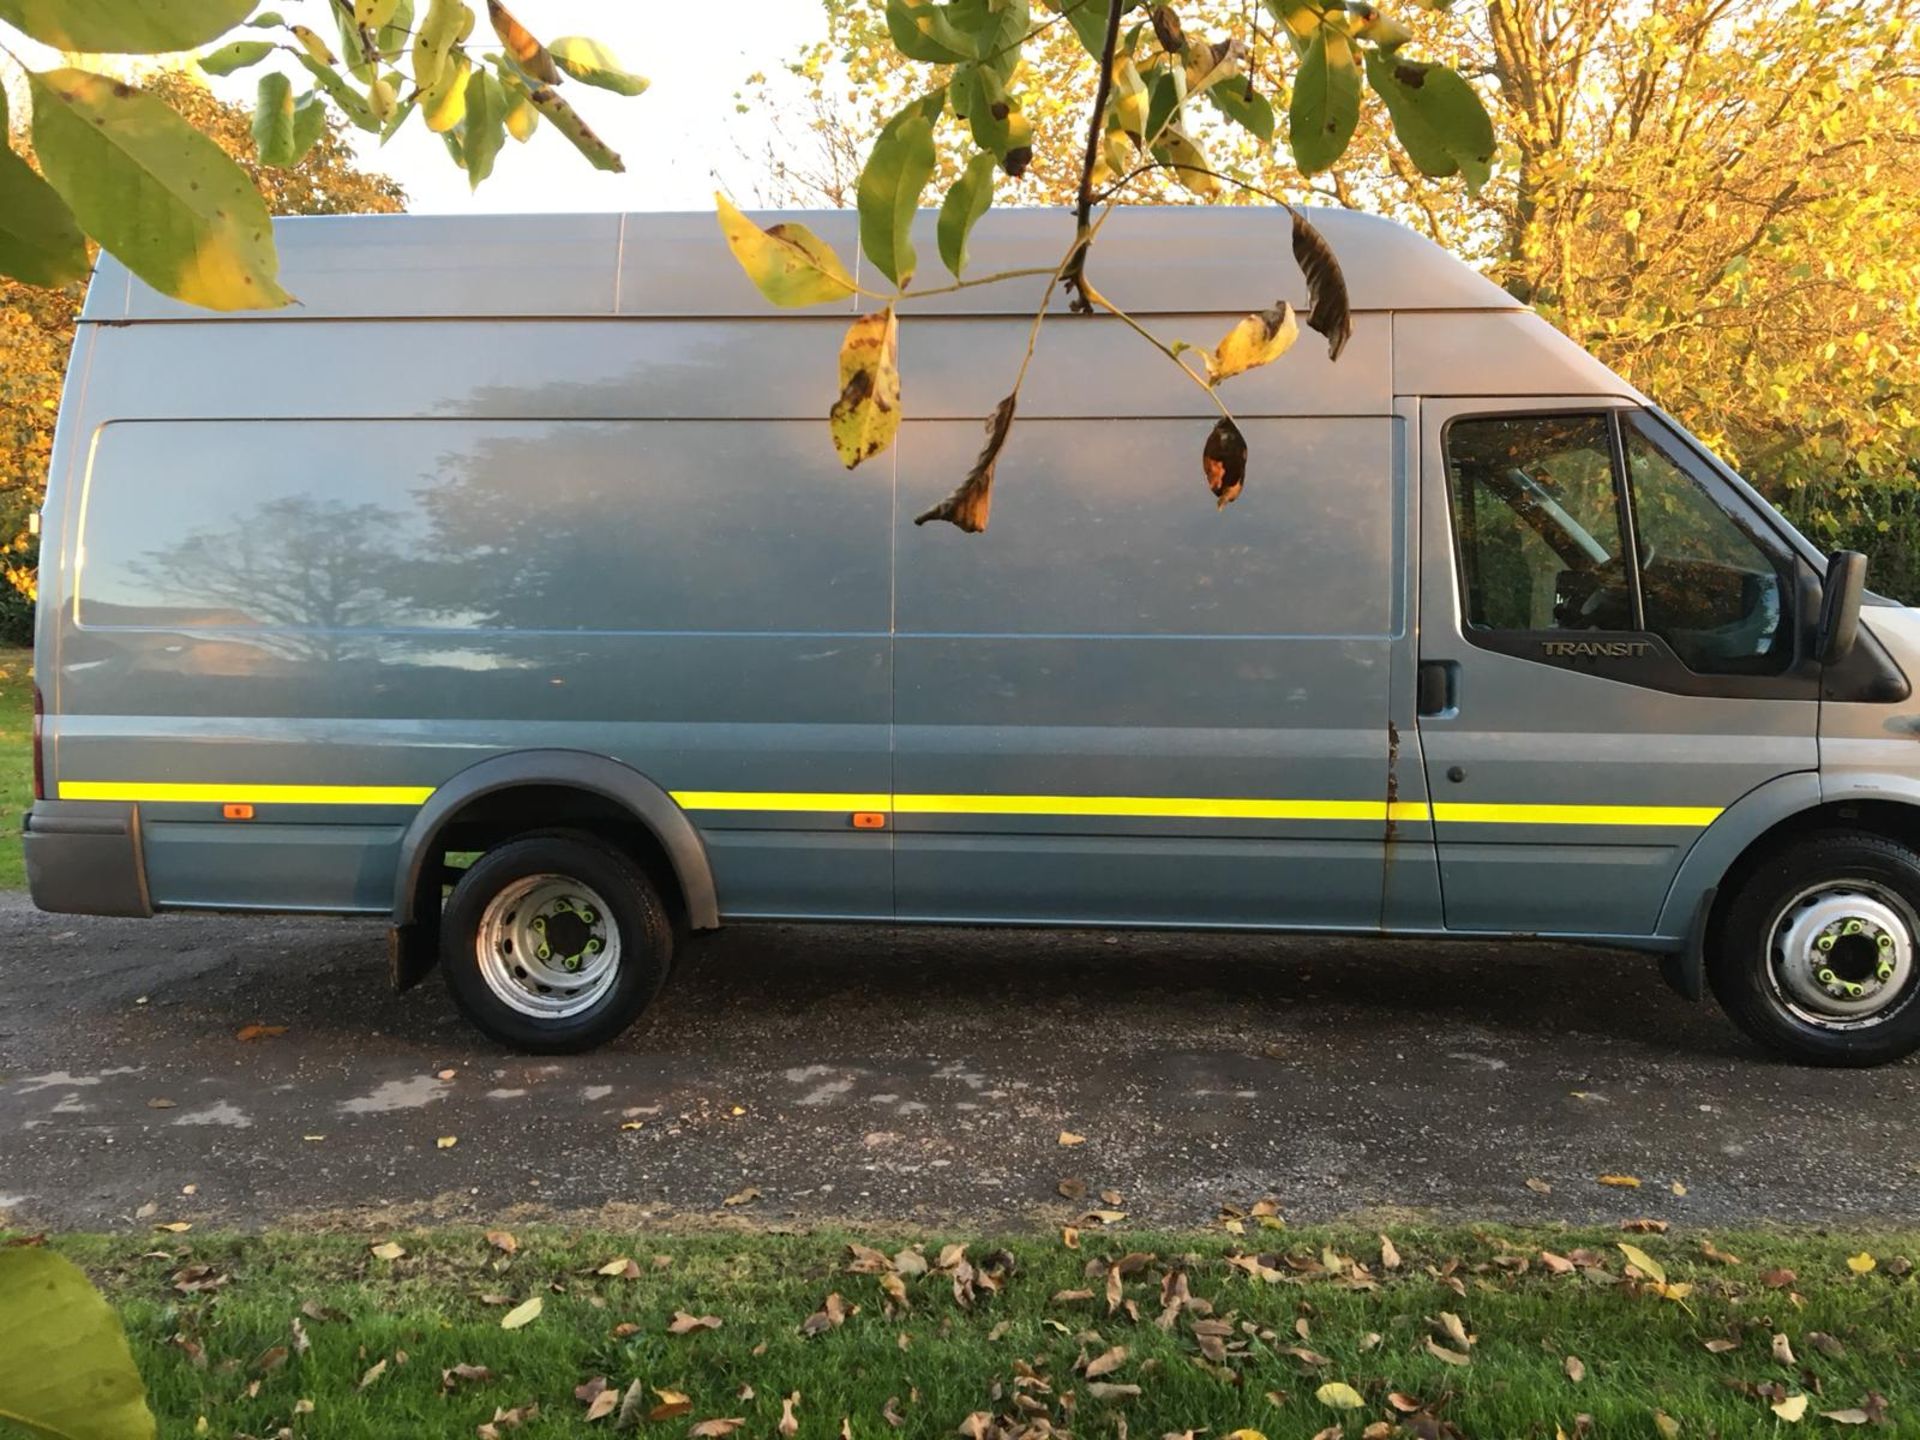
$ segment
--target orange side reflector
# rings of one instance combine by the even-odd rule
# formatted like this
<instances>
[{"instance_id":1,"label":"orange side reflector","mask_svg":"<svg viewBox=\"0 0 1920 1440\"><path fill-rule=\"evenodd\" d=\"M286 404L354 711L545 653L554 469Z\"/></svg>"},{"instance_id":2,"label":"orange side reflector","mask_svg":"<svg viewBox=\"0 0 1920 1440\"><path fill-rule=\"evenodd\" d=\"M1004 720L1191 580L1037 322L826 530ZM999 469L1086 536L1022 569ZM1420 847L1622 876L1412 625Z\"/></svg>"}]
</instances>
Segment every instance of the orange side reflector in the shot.
<instances>
[{"instance_id":1,"label":"orange side reflector","mask_svg":"<svg viewBox=\"0 0 1920 1440\"><path fill-rule=\"evenodd\" d=\"M888 817L882 812L854 812L852 816L852 825L858 829L881 829L886 827Z\"/></svg>"},{"instance_id":2,"label":"orange side reflector","mask_svg":"<svg viewBox=\"0 0 1920 1440\"><path fill-rule=\"evenodd\" d=\"M252 804L244 803L229 803L223 805L223 818L230 820L251 820L254 816L254 808Z\"/></svg>"}]
</instances>

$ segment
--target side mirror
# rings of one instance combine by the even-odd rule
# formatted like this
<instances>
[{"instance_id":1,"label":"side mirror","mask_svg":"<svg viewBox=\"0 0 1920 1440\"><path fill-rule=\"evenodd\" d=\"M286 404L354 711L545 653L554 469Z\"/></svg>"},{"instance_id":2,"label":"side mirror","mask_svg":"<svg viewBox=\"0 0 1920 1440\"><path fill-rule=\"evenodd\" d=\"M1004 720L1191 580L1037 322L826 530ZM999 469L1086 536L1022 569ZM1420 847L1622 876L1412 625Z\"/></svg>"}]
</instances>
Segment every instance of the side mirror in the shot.
<instances>
[{"instance_id":1,"label":"side mirror","mask_svg":"<svg viewBox=\"0 0 1920 1440\"><path fill-rule=\"evenodd\" d=\"M1858 625L1868 561L1864 553L1838 550L1829 557L1824 586L1815 656L1822 665L1832 665L1844 659L1853 650L1858 634Z\"/></svg>"}]
</instances>

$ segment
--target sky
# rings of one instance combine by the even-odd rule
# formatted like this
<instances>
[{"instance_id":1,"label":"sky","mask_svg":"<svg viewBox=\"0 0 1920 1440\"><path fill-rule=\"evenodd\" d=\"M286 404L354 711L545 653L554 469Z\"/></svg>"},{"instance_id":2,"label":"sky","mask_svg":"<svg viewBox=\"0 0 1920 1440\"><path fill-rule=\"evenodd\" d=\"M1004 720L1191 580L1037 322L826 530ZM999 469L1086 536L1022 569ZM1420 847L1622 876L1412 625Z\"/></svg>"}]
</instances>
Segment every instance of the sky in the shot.
<instances>
[{"instance_id":1,"label":"sky","mask_svg":"<svg viewBox=\"0 0 1920 1440\"><path fill-rule=\"evenodd\" d=\"M352 130L366 166L389 173L407 188L411 210L438 213L560 212L709 208L716 185L747 199L774 127L773 117L763 112L737 114L737 95L757 70L775 79L804 44L825 34L825 19L817 0L515 0L515 13L542 38L584 34L611 47L625 68L650 78L652 87L636 99L570 82L563 92L578 111L625 158L626 174L597 172L546 124L527 146L510 143L476 195L437 137L413 117L386 148ZM335 42L325 0L280 0L271 7ZM222 97L252 106L262 66L209 82ZM494 48L482 0L474 0L481 19L472 44ZM29 64L58 64L57 56L25 46ZM302 93L312 82L290 60L283 65Z\"/></svg>"}]
</instances>

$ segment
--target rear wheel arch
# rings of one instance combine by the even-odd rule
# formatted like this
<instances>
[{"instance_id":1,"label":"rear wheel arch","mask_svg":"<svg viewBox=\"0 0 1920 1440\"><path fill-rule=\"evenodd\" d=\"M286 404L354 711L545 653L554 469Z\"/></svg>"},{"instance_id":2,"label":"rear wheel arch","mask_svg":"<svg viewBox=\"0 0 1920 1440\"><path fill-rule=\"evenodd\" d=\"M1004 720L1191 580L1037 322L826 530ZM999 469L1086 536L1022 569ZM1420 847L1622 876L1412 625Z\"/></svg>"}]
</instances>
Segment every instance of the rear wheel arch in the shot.
<instances>
[{"instance_id":1,"label":"rear wheel arch","mask_svg":"<svg viewBox=\"0 0 1920 1440\"><path fill-rule=\"evenodd\" d=\"M678 924L694 931L719 926L717 895L705 847L692 821L664 789L631 767L606 757L573 750L518 751L480 761L439 786L415 817L402 840L394 887L393 923L397 933L436 920L446 854L485 850L528 832L566 828L587 832L627 853L650 874Z\"/></svg>"}]
</instances>

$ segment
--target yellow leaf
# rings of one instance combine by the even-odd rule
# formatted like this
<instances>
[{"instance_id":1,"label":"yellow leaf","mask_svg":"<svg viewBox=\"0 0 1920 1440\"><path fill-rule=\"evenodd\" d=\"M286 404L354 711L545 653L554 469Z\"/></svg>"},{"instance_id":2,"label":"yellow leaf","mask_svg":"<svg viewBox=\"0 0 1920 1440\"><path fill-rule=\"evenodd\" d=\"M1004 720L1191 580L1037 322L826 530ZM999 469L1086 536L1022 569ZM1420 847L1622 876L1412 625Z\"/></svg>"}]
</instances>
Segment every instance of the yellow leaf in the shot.
<instances>
[{"instance_id":1,"label":"yellow leaf","mask_svg":"<svg viewBox=\"0 0 1920 1440\"><path fill-rule=\"evenodd\" d=\"M1642 1182L1636 1177L1630 1175L1612 1174L1604 1174L1598 1177L1598 1183L1609 1186L1623 1188L1639 1188Z\"/></svg>"},{"instance_id":2,"label":"yellow leaf","mask_svg":"<svg viewBox=\"0 0 1920 1440\"><path fill-rule=\"evenodd\" d=\"M371 1254L378 1258L389 1261L393 1261L405 1256L406 1252L402 1246L395 1242L388 1241L370 1247Z\"/></svg>"},{"instance_id":3,"label":"yellow leaf","mask_svg":"<svg viewBox=\"0 0 1920 1440\"><path fill-rule=\"evenodd\" d=\"M437 1139L436 1144L437 1148L444 1150L454 1148L458 1142L456 1136L442 1136Z\"/></svg>"},{"instance_id":4,"label":"yellow leaf","mask_svg":"<svg viewBox=\"0 0 1920 1440\"><path fill-rule=\"evenodd\" d=\"M897 320L891 306L881 311L859 317L849 329L841 349L839 371L841 392L830 413L830 426L835 448L849 470L888 448L900 426L900 388Z\"/></svg>"},{"instance_id":5,"label":"yellow leaf","mask_svg":"<svg viewBox=\"0 0 1920 1440\"><path fill-rule=\"evenodd\" d=\"M1682 1433L1680 1423L1663 1411L1657 1410L1654 1413L1654 1424L1664 1440L1678 1440Z\"/></svg>"},{"instance_id":6,"label":"yellow leaf","mask_svg":"<svg viewBox=\"0 0 1920 1440\"><path fill-rule=\"evenodd\" d=\"M596 1273L603 1276L624 1276L633 1263L629 1257L624 1256L615 1259L598 1268Z\"/></svg>"},{"instance_id":7,"label":"yellow leaf","mask_svg":"<svg viewBox=\"0 0 1920 1440\"><path fill-rule=\"evenodd\" d=\"M1789 1423L1798 1423L1805 1417L1810 1398L1804 1393L1799 1393L1773 1403L1770 1407L1779 1418Z\"/></svg>"},{"instance_id":8,"label":"yellow leaf","mask_svg":"<svg viewBox=\"0 0 1920 1440\"><path fill-rule=\"evenodd\" d=\"M720 226L733 256L767 301L781 307L802 307L843 299L855 292L854 282L831 247L804 225L781 223L764 230L717 192L715 198Z\"/></svg>"},{"instance_id":9,"label":"yellow leaf","mask_svg":"<svg viewBox=\"0 0 1920 1440\"><path fill-rule=\"evenodd\" d=\"M1267 364L1283 355L1297 341L1299 329L1292 306L1283 300L1277 307L1245 316L1228 332L1213 352L1205 355L1210 385L1223 380Z\"/></svg>"},{"instance_id":10,"label":"yellow leaf","mask_svg":"<svg viewBox=\"0 0 1920 1440\"><path fill-rule=\"evenodd\" d=\"M1659 1285L1665 1286L1667 1277L1663 1267L1639 1248L1628 1243L1620 1242L1617 1246L1629 1262L1649 1279Z\"/></svg>"},{"instance_id":11,"label":"yellow leaf","mask_svg":"<svg viewBox=\"0 0 1920 1440\"><path fill-rule=\"evenodd\" d=\"M536 1295L507 1312L501 1319L501 1328L511 1330L522 1328L541 1315L543 1308L543 1298Z\"/></svg>"},{"instance_id":12,"label":"yellow leaf","mask_svg":"<svg viewBox=\"0 0 1920 1440\"><path fill-rule=\"evenodd\" d=\"M1329 1382L1319 1387L1315 1394L1318 1402L1330 1408L1345 1410L1359 1409L1364 1406L1364 1398L1352 1387L1342 1382Z\"/></svg>"},{"instance_id":13,"label":"yellow leaf","mask_svg":"<svg viewBox=\"0 0 1920 1440\"><path fill-rule=\"evenodd\" d=\"M178 1234L189 1232L192 1228L192 1222L177 1221L155 1224L154 1230Z\"/></svg>"},{"instance_id":14,"label":"yellow leaf","mask_svg":"<svg viewBox=\"0 0 1920 1440\"><path fill-rule=\"evenodd\" d=\"M1085 1143L1086 1137L1063 1129L1059 1134L1058 1141L1059 1145L1066 1147L1077 1146Z\"/></svg>"},{"instance_id":15,"label":"yellow leaf","mask_svg":"<svg viewBox=\"0 0 1920 1440\"><path fill-rule=\"evenodd\" d=\"M1854 1274L1863 1275L1874 1270L1877 1265L1877 1260L1871 1253L1863 1251L1848 1258L1847 1263L1848 1267Z\"/></svg>"},{"instance_id":16,"label":"yellow leaf","mask_svg":"<svg viewBox=\"0 0 1920 1440\"><path fill-rule=\"evenodd\" d=\"M1265 1434L1250 1428L1242 1428L1229 1433L1224 1440L1266 1440Z\"/></svg>"}]
</instances>

